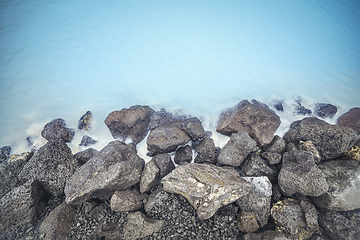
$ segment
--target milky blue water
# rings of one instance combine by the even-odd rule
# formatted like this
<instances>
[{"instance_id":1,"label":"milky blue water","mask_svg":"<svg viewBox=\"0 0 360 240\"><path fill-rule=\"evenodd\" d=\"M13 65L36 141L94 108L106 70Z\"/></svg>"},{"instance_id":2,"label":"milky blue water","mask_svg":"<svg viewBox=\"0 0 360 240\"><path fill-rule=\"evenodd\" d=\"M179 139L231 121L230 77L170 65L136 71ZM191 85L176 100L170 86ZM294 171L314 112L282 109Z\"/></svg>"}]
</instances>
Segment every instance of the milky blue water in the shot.
<instances>
[{"instance_id":1,"label":"milky blue water","mask_svg":"<svg viewBox=\"0 0 360 240\"><path fill-rule=\"evenodd\" d=\"M30 135L34 139L39 136L43 125L54 118L63 117L70 127L76 127L78 119L89 109L94 115L94 126L89 135L101 141L99 148L112 139L103 122L109 112L136 104L146 104L157 110L163 107L171 111L180 111L202 118L206 130L213 130L220 112L244 99L257 99L269 104L275 99L285 100L285 112L279 114L283 121L282 130L286 128L296 116L291 116L291 107L296 96L301 96L304 104L311 108L316 101L330 103L339 106L339 114L360 104L360 0L313 0L309 1L287 0L221 0L179 0L129 1L62 0L4 1L0 1L0 146L12 144L16 153L27 149L25 138ZM84 133L79 130L72 146L74 151ZM216 142L221 138L214 133Z\"/></svg>"}]
</instances>

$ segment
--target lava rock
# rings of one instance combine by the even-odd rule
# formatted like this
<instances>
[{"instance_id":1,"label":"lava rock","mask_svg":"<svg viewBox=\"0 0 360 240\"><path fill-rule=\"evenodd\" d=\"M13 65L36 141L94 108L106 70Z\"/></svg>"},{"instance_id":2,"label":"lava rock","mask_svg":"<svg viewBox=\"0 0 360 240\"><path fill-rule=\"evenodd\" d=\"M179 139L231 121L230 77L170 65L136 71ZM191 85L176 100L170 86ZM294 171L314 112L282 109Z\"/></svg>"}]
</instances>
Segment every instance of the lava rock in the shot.
<instances>
[{"instance_id":1,"label":"lava rock","mask_svg":"<svg viewBox=\"0 0 360 240\"><path fill-rule=\"evenodd\" d=\"M360 116L360 108L358 107L356 107L349 110L349 111L340 116L337 120L337 125L348 127L354 130L358 133L360 134L360 120L359 122Z\"/></svg>"},{"instance_id":2,"label":"lava rock","mask_svg":"<svg viewBox=\"0 0 360 240\"><path fill-rule=\"evenodd\" d=\"M315 115L322 118L330 118L330 119L334 117L337 112L337 107L331 104L321 103L316 103L315 106Z\"/></svg>"},{"instance_id":3,"label":"lava rock","mask_svg":"<svg viewBox=\"0 0 360 240\"><path fill-rule=\"evenodd\" d=\"M59 118L53 120L45 125L44 128L41 133L41 136L47 140L56 139L62 138L65 142L71 142L75 134L74 130L67 127L65 122L63 119Z\"/></svg>"},{"instance_id":4,"label":"lava rock","mask_svg":"<svg viewBox=\"0 0 360 240\"><path fill-rule=\"evenodd\" d=\"M11 146L4 146L0 148L0 163L4 161L8 161L7 160L11 153Z\"/></svg>"},{"instance_id":5,"label":"lava rock","mask_svg":"<svg viewBox=\"0 0 360 240\"><path fill-rule=\"evenodd\" d=\"M253 152L257 150L257 148L256 141L251 138L248 134L248 133L241 131L232 134L229 141L225 144L223 148L220 150L217 161L219 164L228 165L236 167L240 165L248 155L251 152Z\"/></svg>"},{"instance_id":6,"label":"lava rock","mask_svg":"<svg viewBox=\"0 0 360 240\"><path fill-rule=\"evenodd\" d=\"M284 140L280 136L276 135L275 136L269 145L266 146L264 150L267 152L277 153L280 154L284 153L286 148L286 144Z\"/></svg>"},{"instance_id":7,"label":"lava rock","mask_svg":"<svg viewBox=\"0 0 360 240\"><path fill-rule=\"evenodd\" d=\"M186 117L188 116L175 115L169 112L168 112L163 108L161 108L160 111L155 111L150 118L149 129L152 130L159 127L168 127L170 126L180 128L182 124L180 123L183 121L188 118Z\"/></svg>"},{"instance_id":8,"label":"lava rock","mask_svg":"<svg viewBox=\"0 0 360 240\"><path fill-rule=\"evenodd\" d=\"M272 140L276 131L280 124L280 119L278 115L277 115L265 105L255 100L253 100L251 104L248 100L244 100L239 103L232 109L229 110L222 113L216 130L218 132L229 136L233 133L240 131L244 131L248 133L260 146L263 146L270 143Z\"/></svg>"},{"instance_id":9,"label":"lava rock","mask_svg":"<svg viewBox=\"0 0 360 240\"><path fill-rule=\"evenodd\" d=\"M120 141L112 141L96 155L78 169L67 182L65 186L66 203L71 204L78 204L89 199L94 196L101 197L117 190L124 190L134 185L139 182L144 163L144 160L139 157L136 153L135 144L126 144Z\"/></svg>"},{"instance_id":10,"label":"lava rock","mask_svg":"<svg viewBox=\"0 0 360 240\"><path fill-rule=\"evenodd\" d=\"M302 105L300 102L296 102L298 103L294 105L294 114L299 115L311 115L312 113L312 111L311 110L306 108L303 106Z\"/></svg>"},{"instance_id":11,"label":"lava rock","mask_svg":"<svg viewBox=\"0 0 360 240\"><path fill-rule=\"evenodd\" d=\"M93 148L89 148L83 151L77 152L79 153L74 154L75 159L82 165L83 164L90 160L92 157L99 153L100 152Z\"/></svg>"},{"instance_id":12,"label":"lava rock","mask_svg":"<svg viewBox=\"0 0 360 240\"><path fill-rule=\"evenodd\" d=\"M319 152L312 142L313 141L301 141L300 139L298 147L300 151L301 150L302 150L306 151L311 152L316 163L319 163L321 161L321 157Z\"/></svg>"},{"instance_id":13,"label":"lava rock","mask_svg":"<svg viewBox=\"0 0 360 240\"><path fill-rule=\"evenodd\" d=\"M150 156L154 156L158 154L165 153L169 153L175 151L177 147L186 144L190 139L188 135L184 132L178 128L174 127L160 127L153 130L151 130L149 135L147 139L147 147L148 151L147 155Z\"/></svg>"},{"instance_id":14,"label":"lava rock","mask_svg":"<svg viewBox=\"0 0 360 240\"><path fill-rule=\"evenodd\" d=\"M88 131L90 130L90 125L92 117L92 113L89 111L87 111L80 119L78 125L78 129Z\"/></svg>"},{"instance_id":15,"label":"lava rock","mask_svg":"<svg viewBox=\"0 0 360 240\"><path fill-rule=\"evenodd\" d=\"M326 181L329 186L329 191L323 195L318 197L313 197L312 199L317 206L331 210L340 211L348 211L360 208L360 162L351 160L333 160L320 163L318 166L322 172L326 179Z\"/></svg>"},{"instance_id":16,"label":"lava rock","mask_svg":"<svg viewBox=\"0 0 360 240\"><path fill-rule=\"evenodd\" d=\"M298 238L289 234L284 233L282 232L270 230L267 230L267 231L260 233L247 233L247 234L243 236L243 240L284 240L298 240Z\"/></svg>"},{"instance_id":17,"label":"lava rock","mask_svg":"<svg viewBox=\"0 0 360 240\"><path fill-rule=\"evenodd\" d=\"M36 180L40 183L43 188L51 194L55 196L59 196L63 194L66 181L73 175L78 166L77 162L72 154L71 149L67 145L63 139L50 139L45 145L35 152L34 156L26 163L21 171L18 176L21 181Z\"/></svg>"},{"instance_id":18,"label":"lava rock","mask_svg":"<svg viewBox=\"0 0 360 240\"><path fill-rule=\"evenodd\" d=\"M282 167L279 173L278 178L278 182L280 187L286 196L290 196L296 193L299 193L306 196L319 196L324 194L328 191L329 187L325 178L325 176L315 163L313 157L311 153L306 151L294 151L292 152L287 152L283 154Z\"/></svg>"},{"instance_id":19,"label":"lava rock","mask_svg":"<svg viewBox=\"0 0 360 240\"><path fill-rule=\"evenodd\" d=\"M307 141L311 140L314 145L319 152L323 160L328 160L333 159L340 156L348 150L360 137L355 131L349 128L343 126L333 125L327 123L317 118L309 117L302 120L293 122L290 126L290 130L284 135L284 139L286 143L292 142L296 145L300 141Z\"/></svg>"},{"instance_id":20,"label":"lava rock","mask_svg":"<svg viewBox=\"0 0 360 240\"><path fill-rule=\"evenodd\" d=\"M248 233L256 232L259 228L259 227L255 214L252 212L248 212L241 210L241 213L240 211L237 218L238 222L238 228L239 228L241 232Z\"/></svg>"},{"instance_id":21,"label":"lava rock","mask_svg":"<svg viewBox=\"0 0 360 240\"><path fill-rule=\"evenodd\" d=\"M125 109L125 108L120 111L114 111L109 114L105 120L105 123L114 139L119 139L123 141L127 138L131 138L136 145L143 140L147 134L148 130L148 125L150 121L150 118L154 111L148 106L144 106L136 105L129 108L130 109Z\"/></svg>"},{"instance_id":22,"label":"lava rock","mask_svg":"<svg viewBox=\"0 0 360 240\"><path fill-rule=\"evenodd\" d=\"M192 161L192 157L193 155L191 147L188 145L187 145L183 147L179 147L176 151L175 158L174 156L174 161L176 164L180 164L180 162L186 162L190 163Z\"/></svg>"},{"instance_id":23,"label":"lava rock","mask_svg":"<svg viewBox=\"0 0 360 240\"><path fill-rule=\"evenodd\" d=\"M96 140L95 140L92 138L86 135L84 135L79 145L79 146L83 146L87 147L88 146L96 143L98 141Z\"/></svg>"},{"instance_id":24,"label":"lava rock","mask_svg":"<svg viewBox=\"0 0 360 240\"><path fill-rule=\"evenodd\" d=\"M278 153L270 152L262 152L261 155L264 159L268 160L269 164L271 165L275 165L280 163L282 158L282 155Z\"/></svg>"},{"instance_id":25,"label":"lava rock","mask_svg":"<svg viewBox=\"0 0 360 240\"><path fill-rule=\"evenodd\" d=\"M214 140L209 137L204 137L196 148L197 155L194 160L195 163L206 163L215 164L216 162L215 145Z\"/></svg>"},{"instance_id":26,"label":"lava rock","mask_svg":"<svg viewBox=\"0 0 360 240\"><path fill-rule=\"evenodd\" d=\"M223 206L231 203L235 201L240 197L248 193L251 187L251 183L241 178L237 171L235 169L228 167L219 167L209 164L203 164L191 163L189 164L179 166L169 174L162 179L162 183L165 191L180 194L184 196L197 211L199 219L207 219L213 216L218 209Z\"/></svg>"},{"instance_id":27,"label":"lava rock","mask_svg":"<svg viewBox=\"0 0 360 240\"><path fill-rule=\"evenodd\" d=\"M274 108L278 111L283 112L284 108L283 110L283 105L281 101L279 101L274 104Z\"/></svg>"},{"instance_id":28,"label":"lava rock","mask_svg":"<svg viewBox=\"0 0 360 240\"><path fill-rule=\"evenodd\" d=\"M241 170L248 176L258 177L262 176L266 176L271 180L276 180L277 178L277 173L278 175L276 168L273 166L269 166L266 160L262 158L258 155L255 153L250 153L243 163L240 166Z\"/></svg>"},{"instance_id":29,"label":"lava rock","mask_svg":"<svg viewBox=\"0 0 360 240\"><path fill-rule=\"evenodd\" d=\"M175 169L175 166L171 159L171 156L168 154L159 154L152 158L152 160L156 165L159 169L159 178L162 178L168 174L174 169Z\"/></svg>"},{"instance_id":30,"label":"lava rock","mask_svg":"<svg viewBox=\"0 0 360 240\"><path fill-rule=\"evenodd\" d=\"M152 235L152 234L161 230L161 229L164 225L164 221L162 220L154 220L147 217L144 214L140 212L133 212L135 213L130 213L127 217L127 221L125 224L123 229L124 233L124 239L127 240L134 240Z\"/></svg>"},{"instance_id":31,"label":"lava rock","mask_svg":"<svg viewBox=\"0 0 360 240\"><path fill-rule=\"evenodd\" d=\"M181 122L181 124L180 129L189 135L192 141L197 141L197 140L205 137L205 131L199 119L195 117L191 117L193 118L188 118Z\"/></svg>"},{"instance_id":32,"label":"lava rock","mask_svg":"<svg viewBox=\"0 0 360 240\"><path fill-rule=\"evenodd\" d=\"M143 171L141 176L140 185L140 191L141 193L148 192L155 184L156 183L160 173L160 169L157 166L154 161L148 161L150 162L146 163Z\"/></svg>"},{"instance_id":33,"label":"lava rock","mask_svg":"<svg viewBox=\"0 0 360 240\"><path fill-rule=\"evenodd\" d=\"M143 208L143 200L147 198L147 194L141 194L136 190L125 190L121 191L115 191L110 200L111 210L115 212L128 211L135 211L139 210Z\"/></svg>"}]
</instances>

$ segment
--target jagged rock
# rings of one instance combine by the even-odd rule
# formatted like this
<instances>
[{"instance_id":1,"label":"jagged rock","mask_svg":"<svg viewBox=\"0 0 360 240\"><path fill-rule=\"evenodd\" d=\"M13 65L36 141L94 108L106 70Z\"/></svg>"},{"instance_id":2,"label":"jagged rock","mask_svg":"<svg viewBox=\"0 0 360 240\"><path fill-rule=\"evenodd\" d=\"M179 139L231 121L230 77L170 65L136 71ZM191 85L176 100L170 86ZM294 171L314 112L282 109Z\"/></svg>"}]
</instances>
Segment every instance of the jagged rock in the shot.
<instances>
[{"instance_id":1,"label":"jagged rock","mask_svg":"<svg viewBox=\"0 0 360 240\"><path fill-rule=\"evenodd\" d=\"M236 170L230 167L219 167L209 164L203 164L191 163L189 164L179 166L169 174L162 179L162 183L165 191L176 193L183 195L197 211L199 219L207 219L214 215L214 214L219 208L235 201L240 197L248 193L251 187L251 183L241 178Z\"/></svg>"},{"instance_id":2,"label":"jagged rock","mask_svg":"<svg viewBox=\"0 0 360 240\"><path fill-rule=\"evenodd\" d=\"M325 233L329 236L334 240L356 240L360 239L360 212L342 212L342 213L330 210L326 210L319 213L319 222L320 226L324 229Z\"/></svg>"},{"instance_id":3,"label":"jagged rock","mask_svg":"<svg viewBox=\"0 0 360 240\"><path fill-rule=\"evenodd\" d=\"M321 161L321 157L319 152L312 142L313 141L301 141L300 139L299 143L299 147L298 145L299 150L301 150L311 152L316 163L319 163Z\"/></svg>"},{"instance_id":4,"label":"jagged rock","mask_svg":"<svg viewBox=\"0 0 360 240\"><path fill-rule=\"evenodd\" d=\"M78 166L77 162L72 154L71 150L64 141L63 139L50 139L45 145L35 152L34 156L26 163L21 171L18 176L21 181L36 180L40 183L43 188L51 194L55 196L61 196L64 192L64 187L66 182L74 173Z\"/></svg>"},{"instance_id":5,"label":"jagged rock","mask_svg":"<svg viewBox=\"0 0 360 240\"><path fill-rule=\"evenodd\" d=\"M18 175L26 163L33 155L33 153L29 152L24 152L26 153L18 154L14 154L9 157L8 161L2 162L0 162L0 183L1 181L0 190L0 199L7 193L14 189L22 184L20 180L18 179Z\"/></svg>"},{"instance_id":6,"label":"jagged rock","mask_svg":"<svg viewBox=\"0 0 360 240\"><path fill-rule=\"evenodd\" d=\"M279 201L281 199L282 195L280 186L276 183L275 183L273 184L272 185L272 201L275 202Z\"/></svg>"},{"instance_id":7,"label":"jagged rock","mask_svg":"<svg viewBox=\"0 0 360 240\"><path fill-rule=\"evenodd\" d=\"M276 135L275 136L269 145L266 146L265 149L266 152L271 152L280 154L284 153L284 152L286 148L286 144L284 140L280 136Z\"/></svg>"},{"instance_id":8,"label":"jagged rock","mask_svg":"<svg viewBox=\"0 0 360 240\"><path fill-rule=\"evenodd\" d=\"M95 140L92 138L86 135L84 135L79 145L80 146L85 146L85 147L96 143L98 141L96 140Z\"/></svg>"},{"instance_id":9,"label":"jagged rock","mask_svg":"<svg viewBox=\"0 0 360 240\"><path fill-rule=\"evenodd\" d=\"M265 105L255 100L253 100L251 104L248 100L244 100L239 103L232 109L229 110L222 113L216 130L218 132L229 136L233 133L240 131L245 131L261 146L268 144L272 141L275 132L280 124L280 118L271 110Z\"/></svg>"},{"instance_id":10,"label":"jagged rock","mask_svg":"<svg viewBox=\"0 0 360 240\"><path fill-rule=\"evenodd\" d=\"M100 152L95 149L91 148L86 149L75 154L74 155L75 158L81 165L85 163L89 160L94 156Z\"/></svg>"},{"instance_id":11,"label":"jagged rock","mask_svg":"<svg viewBox=\"0 0 360 240\"><path fill-rule=\"evenodd\" d=\"M278 230L285 231L285 232L295 236L299 239L308 239L315 233L319 232L318 217L318 213L316 209L310 202L306 201L300 201L292 199L285 199L280 201L273 205L271 209L271 215L275 221Z\"/></svg>"},{"instance_id":12,"label":"jagged rock","mask_svg":"<svg viewBox=\"0 0 360 240\"><path fill-rule=\"evenodd\" d=\"M267 231L260 233L247 233L247 234L243 236L243 240L298 240L298 238L289 234L284 233L282 232L270 230L267 230Z\"/></svg>"},{"instance_id":13,"label":"jagged rock","mask_svg":"<svg viewBox=\"0 0 360 240\"><path fill-rule=\"evenodd\" d=\"M271 180L276 180L277 178L277 171L275 167L273 166L269 166L266 160L262 158L258 155L255 153L250 153L248 156L240 166L241 170L248 176L258 177L262 176L266 176Z\"/></svg>"},{"instance_id":14,"label":"jagged rock","mask_svg":"<svg viewBox=\"0 0 360 240\"><path fill-rule=\"evenodd\" d=\"M195 117L190 118L183 120L181 123L180 129L189 135L192 141L197 141L197 140L205 137L205 131L199 119Z\"/></svg>"},{"instance_id":15,"label":"jagged rock","mask_svg":"<svg viewBox=\"0 0 360 240\"><path fill-rule=\"evenodd\" d=\"M159 169L159 178L162 178L168 174L174 169L175 169L175 166L171 159L171 156L168 154L159 154L152 158L152 160L156 165Z\"/></svg>"},{"instance_id":16,"label":"jagged rock","mask_svg":"<svg viewBox=\"0 0 360 240\"><path fill-rule=\"evenodd\" d=\"M88 131L90 130L90 124L92 117L92 115L90 111L87 111L80 119L78 125L78 129Z\"/></svg>"},{"instance_id":17,"label":"jagged rock","mask_svg":"<svg viewBox=\"0 0 360 240\"><path fill-rule=\"evenodd\" d=\"M8 161L7 160L11 153L11 146L4 146L0 148L0 163L4 161Z\"/></svg>"},{"instance_id":18,"label":"jagged rock","mask_svg":"<svg viewBox=\"0 0 360 240\"><path fill-rule=\"evenodd\" d=\"M229 141L225 144L223 148L220 150L217 161L219 164L228 165L236 167L240 165L248 155L251 152L253 152L257 150L257 148L256 141L251 138L248 134L248 133L241 131L232 134Z\"/></svg>"},{"instance_id":19,"label":"jagged rock","mask_svg":"<svg viewBox=\"0 0 360 240\"><path fill-rule=\"evenodd\" d=\"M62 138L65 142L71 142L75 134L74 130L67 127L65 122L63 119L59 118L53 120L45 125L44 128L41 133L41 136L47 140L56 139Z\"/></svg>"},{"instance_id":20,"label":"jagged rock","mask_svg":"<svg viewBox=\"0 0 360 240\"><path fill-rule=\"evenodd\" d=\"M319 196L324 194L328 191L329 187L327 183L324 175L315 163L313 156L310 152L304 151L293 151L291 152L287 152L283 154L282 167L279 173L278 178L278 182L281 189L285 195L290 196L296 193L299 193L306 196Z\"/></svg>"},{"instance_id":21,"label":"jagged rock","mask_svg":"<svg viewBox=\"0 0 360 240\"><path fill-rule=\"evenodd\" d=\"M147 198L147 194L140 194L138 191L134 190L125 190L121 191L116 191L112 196L110 202L111 210L115 212L130 211L135 211L139 210L143 208L143 200Z\"/></svg>"},{"instance_id":22,"label":"jagged rock","mask_svg":"<svg viewBox=\"0 0 360 240\"><path fill-rule=\"evenodd\" d=\"M299 115L311 115L312 113L312 111L311 110L306 108L303 106L302 105L300 102L296 102L298 103L294 105L294 114Z\"/></svg>"},{"instance_id":23,"label":"jagged rock","mask_svg":"<svg viewBox=\"0 0 360 240\"><path fill-rule=\"evenodd\" d=\"M280 163L282 158L282 155L278 153L272 152L262 152L261 155L264 159L268 160L269 164L271 165L275 165Z\"/></svg>"},{"instance_id":24,"label":"jagged rock","mask_svg":"<svg viewBox=\"0 0 360 240\"><path fill-rule=\"evenodd\" d=\"M178 128L174 127L160 127L150 131L150 133L147 139L147 148L149 152L146 154L149 156L154 156L158 154L165 153L169 153L175 151L177 147L186 144L190 139L188 135L184 132Z\"/></svg>"},{"instance_id":25,"label":"jagged rock","mask_svg":"<svg viewBox=\"0 0 360 240\"><path fill-rule=\"evenodd\" d=\"M178 164L181 162L186 162L190 163L192 161L192 157L193 155L191 147L188 145L184 146L186 147L179 147L176 151L175 158L174 156L174 161L177 165Z\"/></svg>"},{"instance_id":26,"label":"jagged rock","mask_svg":"<svg viewBox=\"0 0 360 240\"><path fill-rule=\"evenodd\" d=\"M195 163L208 163L215 164L216 162L215 148L215 144L213 139L209 137L204 137L196 148L197 155L194 160Z\"/></svg>"},{"instance_id":27,"label":"jagged rock","mask_svg":"<svg viewBox=\"0 0 360 240\"><path fill-rule=\"evenodd\" d=\"M109 114L105 120L105 123L114 139L119 139L124 141L128 138L130 138L137 144L143 140L147 134L148 130L148 125L150 121L150 118L154 111L148 106L144 106L136 105L126 109L124 108L120 111L114 111Z\"/></svg>"},{"instance_id":28,"label":"jagged rock","mask_svg":"<svg viewBox=\"0 0 360 240\"><path fill-rule=\"evenodd\" d=\"M95 195L99 197L106 195L117 190L124 190L134 185L139 182L144 162L136 153L135 144L126 144L120 141L112 141L96 155L78 169L67 182L65 186L66 203L71 204L78 204L89 199Z\"/></svg>"},{"instance_id":29,"label":"jagged rock","mask_svg":"<svg viewBox=\"0 0 360 240\"><path fill-rule=\"evenodd\" d=\"M359 122L360 116L360 108L358 107L356 107L349 110L349 111L340 116L337 120L337 125L348 127L354 130L358 133L360 134L360 120Z\"/></svg>"},{"instance_id":30,"label":"jagged rock","mask_svg":"<svg viewBox=\"0 0 360 240\"><path fill-rule=\"evenodd\" d=\"M143 171L141 176L140 185L140 191L141 193L148 192L155 184L158 178L160 173L160 169L157 166L154 161L148 161L150 162L146 163Z\"/></svg>"},{"instance_id":31,"label":"jagged rock","mask_svg":"<svg viewBox=\"0 0 360 240\"><path fill-rule=\"evenodd\" d=\"M327 123L317 118L309 117L302 120L293 122L290 126L290 130L284 135L284 139L286 143L292 142L296 144L300 141L307 141L311 140L312 142L319 152L323 160L333 159L340 156L350 148L360 137L355 131L349 128L343 126L333 125Z\"/></svg>"},{"instance_id":32,"label":"jagged rock","mask_svg":"<svg viewBox=\"0 0 360 240\"><path fill-rule=\"evenodd\" d=\"M323 195L318 197L313 197L312 199L317 206L328 209L338 211L348 211L360 208L360 162L351 160L333 160L320 163L318 166L322 172L326 179L326 181L329 186L329 191Z\"/></svg>"},{"instance_id":33,"label":"jagged rock","mask_svg":"<svg viewBox=\"0 0 360 240\"><path fill-rule=\"evenodd\" d=\"M41 189L39 183L35 181L30 181L20 186L7 193L0 201L0 237L6 231L4 230L13 229L20 225L29 223L33 222L37 219L38 207L39 200L43 197L44 193Z\"/></svg>"},{"instance_id":34,"label":"jagged rock","mask_svg":"<svg viewBox=\"0 0 360 240\"><path fill-rule=\"evenodd\" d=\"M249 212L254 216L258 226L263 227L268 221L270 214L270 208L272 192L272 185L267 177L243 177L243 179L251 183L252 185L249 191L246 195L241 196L236 202L242 211L248 213L242 216L249 216ZM244 231L240 229L241 231L246 232L253 232L251 231ZM244 229L249 227L242 226Z\"/></svg>"},{"instance_id":35,"label":"jagged rock","mask_svg":"<svg viewBox=\"0 0 360 240\"><path fill-rule=\"evenodd\" d=\"M337 112L337 107L331 104L321 103L316 103L315 106L315 115L322 118L333 118Z\"/></svg>"},{"instance_id":36,"label":"jagged rock","mask_svg":"<svg viewBox=\"0 0 360 240\"><path fill-rule=\"evenodd\" d=\"M65 239L70 230L73 220L74 215L75 217L76 211L76 210L74 206L66 204L67 203L62 203L49 213L49 214L44 220L41 225L39 229L39 232L45 235L44 239L46 240L61 239Z\"/></svg>"},{"instance_id":37,"label":"jagged rock","mask_svg":"<svg viewBox=\"0 0 360 240\"><path fill-rule=\"evenodd\" d=\"M241 211L238 215L237 219L238 221L238 228L239 228L241 232L248 233L256 232L259 228L259 227L255 214L251 212Z\"/></svg>"},{"instance_id":38,"label":"jagged rock","mask_svg":"<svg viewBox=\"0 0 360 240\"><path fill-rule=\"evenodd\" d=\"M281 101L279 101L275 103L274 106L277 111L283 112L284 108L283 110L283 105Z\"/></svg>"},{"instance_id":39,"label":"jagged rock","mask_svg":"<svg viewBox=\"0 0 360 240\"><path fill-rule=\"evenodd\" d=\"M181 122L185 120L188 117L184 116L182 116L171 114L173 113L168 112L163 108L161 108L160 111L155 111L150 118L149 129L152 130L159 127L167 127L171 126L175 127L180 128L181 124Z\"/></svg>"},{"instance_id":40,"label":"jagged rock","mask_svg":"<svg viewBox=\"0 0 360 240\"><path fill-rule=\"evenodd\" d=\"M155 220L148 218L142 213L138 211L139 212L130 213L127 217L127 221L124 225L123 229L124 233L124 239L127 240L134 240L152 235L152 234L161 230L164 224L164 220Z\"/></svg>"}]
</instances>

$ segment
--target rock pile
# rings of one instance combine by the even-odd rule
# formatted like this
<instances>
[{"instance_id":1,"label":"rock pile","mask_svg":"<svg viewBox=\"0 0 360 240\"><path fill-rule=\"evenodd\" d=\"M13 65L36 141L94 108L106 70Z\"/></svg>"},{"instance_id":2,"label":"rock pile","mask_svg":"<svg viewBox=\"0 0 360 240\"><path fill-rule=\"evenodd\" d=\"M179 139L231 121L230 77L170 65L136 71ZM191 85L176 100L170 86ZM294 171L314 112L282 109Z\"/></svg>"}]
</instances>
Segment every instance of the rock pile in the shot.
<instances>
[{"instance_id":1,"label":"rock pile","mask_svg":"<svg viewBox=\"0 0 360 240\"><path fill-rule=\"evenodd\" d=\"M48 141L45 145L30 152L19 155L10 155L10 147L1 147L0 179L2 183L0 191L0 239L220 239L309 239L313 240L344 239L360 239L360 162L350 158L348 152L359 139L360 123L353 110L339 119L339 125L332 125L311 116L292 123L288 132L282 137L274 135L280 123L280 118L266 105L257 101L245 100L220 115L217 131L231 137L221 150L206 132L198 118L174 115L163 110L155 111L147 106L135 106L110 113L104 122L115 139L100 151L90 148L73 155L66 143L72 140L75 131L66 127L64 120L56 119L45 125L42 135ZM147 155L153 158L147 163L137 155L136 145L147 137ZM336 111L333 105L319 104L316 115L323 117L333 117ZM92 113L88 112L79 120L79 129L88 130ZM83 146L92 145L92 139L85 139Z\"/></svg>"}]
</instances>

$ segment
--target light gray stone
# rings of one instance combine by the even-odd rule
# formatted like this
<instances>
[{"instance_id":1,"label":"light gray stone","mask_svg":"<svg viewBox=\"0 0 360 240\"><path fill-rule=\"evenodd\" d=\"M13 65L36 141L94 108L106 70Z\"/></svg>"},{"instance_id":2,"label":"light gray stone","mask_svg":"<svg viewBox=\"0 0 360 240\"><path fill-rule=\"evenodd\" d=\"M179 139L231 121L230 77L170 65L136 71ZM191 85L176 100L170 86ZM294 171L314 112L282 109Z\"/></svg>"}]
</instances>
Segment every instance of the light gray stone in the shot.
<instances>
[{"instance_id":1,"label":"light gray stone","mask_svg":"<svg viewBox=\"0 0 360 240\"><path fill-rule=\"evenodd\" d=\"M44 128L41 133L42 137L46 139L46 140L57 139L62 139L66 142L71 142L75 134L74 130L67 127L65 122L63 119L59 118L53 120L45 125Z\"/></svg>"},{"instance_id":2,"label":"light gray stone","mask_svg":"<svg viewBox=\"0 0 360 240\"><path fill-rule=\"evenodd\" d=\"M130 211L135 211L139 210L143 208L143 200L147 198L147 194L140 194L138 191L134 190L125 190L121 191L116 191L112 196L110 202L111 210L115 212Z\"/></svg>"},{"instance_id":3,"label":"light gray stone","mask_svg":"<svg viewBox=\"0 0 360 240\"><path fill-rule=\"evenodd\" d=\"M127 221L124 225L123 229L124 233L124 240L134 240L152 235L152 234L161 230L164 225L164 220L154 220L146 217L143 213L139 212L128 213L130 214L127 217Z\"/></svg>"},{"instance_id":4,"label":"light gray stone","mask_svg":"<svg viewBox=\"0 0 360 240\"><path fill-rule=\"evenodd\" d=\"M156 165L154 161L148 161L150 162L146 163L143 171L141 176L140 185L140 191L141 193L148 192L156 182L159 176L160 172L159 168Z\"/></svg>"},{"instance_id":5,"label":"light gray stone","mask_svg":"<svg viewBox=\"0 0 360 240\"><path fill-rule=\"evenodd\" d=\"M175 166L172 160L171 161L171 156L168 154L159 154L154 157L153 157L151 161L153 161L159 169L159 178L162 178L168 174L174 169L175 169Z\"/></svg>"}]
</instances>

